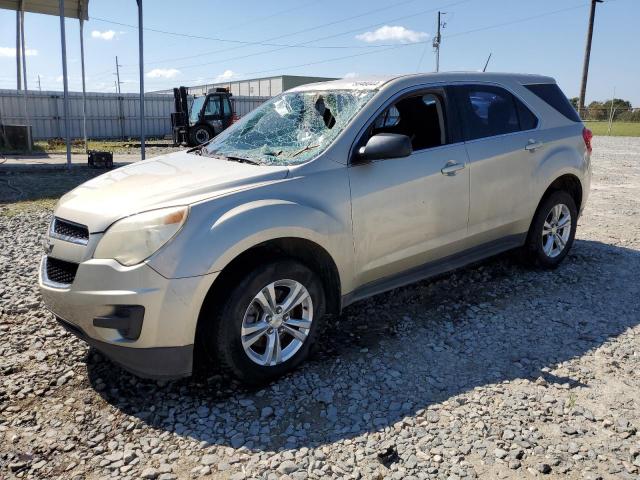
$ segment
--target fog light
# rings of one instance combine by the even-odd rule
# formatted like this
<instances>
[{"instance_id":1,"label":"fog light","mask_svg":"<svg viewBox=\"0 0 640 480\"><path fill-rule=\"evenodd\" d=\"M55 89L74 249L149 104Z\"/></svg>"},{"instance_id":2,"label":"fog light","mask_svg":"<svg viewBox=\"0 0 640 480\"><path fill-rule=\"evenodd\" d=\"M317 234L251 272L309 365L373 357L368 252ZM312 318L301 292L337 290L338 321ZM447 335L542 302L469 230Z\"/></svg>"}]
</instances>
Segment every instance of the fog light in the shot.
<instances>
[{"instance_id":1,"label":"fog light","mask_svg":"<svg viewBox=\"0 0 640 480\"><path fill-rule=\"evenodd\" d=\"M95 327L104 328L115 329L122 337L130 340L134 340L138 339L141 333L145 310L144 306L136 305L115 305L113 308L113 313L109 315L97 317L92 320Z\"/></svg>"}]
</instances>

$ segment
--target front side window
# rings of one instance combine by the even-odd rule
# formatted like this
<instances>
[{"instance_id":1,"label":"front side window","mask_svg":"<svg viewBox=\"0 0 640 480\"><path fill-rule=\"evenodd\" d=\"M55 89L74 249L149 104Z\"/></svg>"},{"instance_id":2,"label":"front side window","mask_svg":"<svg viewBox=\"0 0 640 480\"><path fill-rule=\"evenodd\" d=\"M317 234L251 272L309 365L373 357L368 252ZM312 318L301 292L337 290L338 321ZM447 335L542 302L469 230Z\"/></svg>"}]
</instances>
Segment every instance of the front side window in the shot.
<instances>
[{"instance_id":1,"label":"front side window","mask_svg":"<svg viewBox=\"0 0 640 480\"><path fill-rule=\"evenodd\" d=\"M537 119L523 103L506 90L498 87L488 86L459 86L454 88L458 101L459 109L462 116L466 139L471 140L501 135L531 129L537 127Z\"/></svg>"},{"instance_id":2,"label":"front side window","mask_svg":"<svg viewBox=\"0 0 640 480\"><path fill-rule=\"evenodd\" d=\"M220 114L220 98L216 96L212 96L214 97L210 97L205 109L205 115L208 116L219 116Z\"/></svg>"},{"instance_id":3,"label":"front side window","mask_svg":"<svg viewBox=\"0 0 640 480\"><path fill-rule=\"evenodd\" d=\"M412 142L412 147L414 151L440 146L446 144L446 140L443 101L439 95L431 93L413 95L403 98L390 106L375 119L370 129L369 137L381 133L395 133L409 136Z\"/></svg>"},{"instance_id":4,"label":"front side window","mask_svg":"<svg viewBox=\"0 0 640 480\"><path fill-rule=\"evenodd\" d=\"M309 91L286 92L261 105L224 131L208 144L204 153L208 155L217 155L247 159L261 164L274 165L296 165L311 160L329 146L338 135L373 96L378 91L369 89L355 90Z\"/></svg>"},{"instance_id":5,"label":"front side window","mask_svg":"<svg viewBox=\"0 0 640 480\"><path fill-rule=\"evenodd\" d=\"M197 123L199 119L199 115L202 109L206 97L202 96L201 97L197 97L193 100L189 116L190 123L193 124Z\"/></svg>"}]
</instances>

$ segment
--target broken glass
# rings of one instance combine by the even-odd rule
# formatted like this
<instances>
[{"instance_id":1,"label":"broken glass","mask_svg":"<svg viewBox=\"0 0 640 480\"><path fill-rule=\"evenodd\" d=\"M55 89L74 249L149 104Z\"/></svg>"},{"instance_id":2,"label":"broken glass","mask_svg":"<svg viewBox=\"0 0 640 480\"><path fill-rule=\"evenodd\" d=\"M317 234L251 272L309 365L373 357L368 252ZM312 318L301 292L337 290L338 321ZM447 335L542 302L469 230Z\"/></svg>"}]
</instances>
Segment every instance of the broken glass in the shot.
<instances>
[{"instance_id":1,"label":"broken glass","mask_svg":"<svg viewBox=\"0 0 640 480\"><path fill-rule=\"evenodd\" d=\"M340 134L355 115L369 100L377 90L355 90L309 91L287 92L266 102L216 137L212 142L207 145L205 155L242 158L266 165L294 165L306 162L318 155Z\"/></svg>"}]
</instances>

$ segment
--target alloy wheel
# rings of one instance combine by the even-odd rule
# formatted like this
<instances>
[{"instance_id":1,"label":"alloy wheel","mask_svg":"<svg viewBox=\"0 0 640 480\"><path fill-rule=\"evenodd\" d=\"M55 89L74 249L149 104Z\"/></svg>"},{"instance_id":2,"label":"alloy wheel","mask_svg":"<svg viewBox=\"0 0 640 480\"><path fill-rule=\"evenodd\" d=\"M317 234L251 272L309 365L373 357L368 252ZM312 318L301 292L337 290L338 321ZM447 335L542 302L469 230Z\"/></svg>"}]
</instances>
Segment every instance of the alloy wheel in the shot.
<instances>
[{"instance_id":1,"label":"alloy wheel","mask_svg":"<svg viewBox=\"0 0 640 480\"><path fill-rule=\"evenodd\" d=\"M255 363L261 366L273 366L288 360L298 352L308 337L313 319L313 303L310 295L306 288L298 281L287 279L283 279L271 283L263 288L254 297L246 311L242 322L241 333L241 339L244 350L248 357Z\"/></svg>"},{"instance_id":2,"label":"alloy wheel","mask_svg":"<svg viewBox=\"0 0 640 480\"><path fill-rule=\"evenodd\" d=\"M572 223L571 214L569 208L563 204L557 204L551 208L545 219L542 230L542 245L544 253L550 258L554 258L561 254L570 238Z\"/></svg>"}]
</instances>

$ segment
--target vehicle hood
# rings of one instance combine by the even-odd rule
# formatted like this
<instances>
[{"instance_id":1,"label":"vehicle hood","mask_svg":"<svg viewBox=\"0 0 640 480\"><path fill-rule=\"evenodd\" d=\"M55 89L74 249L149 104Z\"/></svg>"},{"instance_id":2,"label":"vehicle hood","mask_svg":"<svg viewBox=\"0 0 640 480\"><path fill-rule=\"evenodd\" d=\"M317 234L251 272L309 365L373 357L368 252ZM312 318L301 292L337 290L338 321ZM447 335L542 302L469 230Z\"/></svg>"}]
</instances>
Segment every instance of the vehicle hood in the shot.
<instances>
[{"instance_id":1,"label":"vehicle hood","mask_svg":"<svg viewBox=\"0 0 640 480\"><path fill-rule=\"evenodd\" d=\"M63 196L57 206L55 216L88 226L91 232L102 232L115 221L132 214L163 207L190 204L262 183L280 180L287 176L289 168L278 166L260 166L187 153L183 151L128 165L111 171L86 182Z\"/></svg>"}]
</instances>

